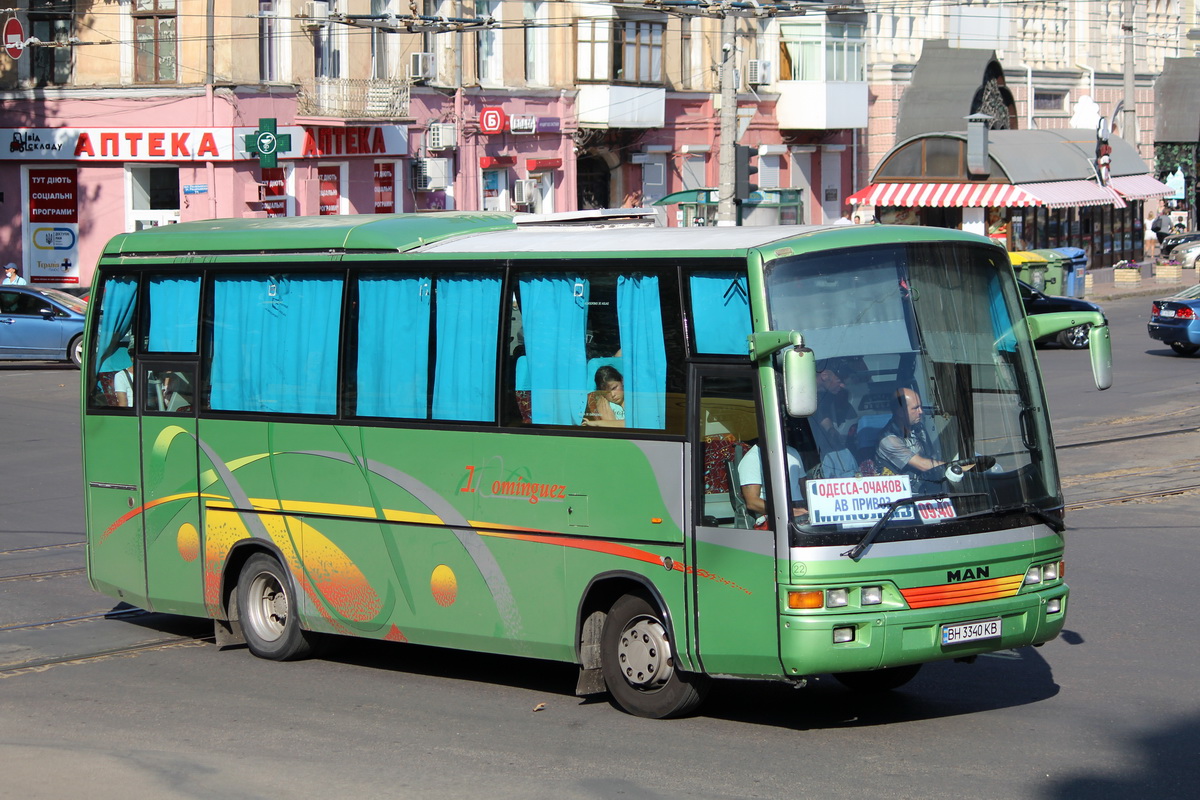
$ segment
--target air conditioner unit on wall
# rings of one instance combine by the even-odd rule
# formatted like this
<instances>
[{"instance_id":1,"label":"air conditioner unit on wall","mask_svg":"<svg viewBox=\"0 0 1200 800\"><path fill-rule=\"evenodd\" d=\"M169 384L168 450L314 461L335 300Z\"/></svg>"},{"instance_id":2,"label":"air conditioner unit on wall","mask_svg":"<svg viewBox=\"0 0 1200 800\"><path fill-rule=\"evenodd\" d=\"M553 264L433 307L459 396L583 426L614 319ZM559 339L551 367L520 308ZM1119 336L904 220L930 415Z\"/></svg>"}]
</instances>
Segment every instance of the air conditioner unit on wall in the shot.
<instances>
[{"instance_id":1,"label":"air conditioner unit on wall","mask_svg":"<svg viewBox=\"0 0 1200 800\"><path fill-rule=\"evenodd\" d=\"M770 62L764 60L752 59L748 61L747 78L748 84L752 86L763 85L770 83L770 76L769 74Z\"/></svg>"},{"instance_id":2,"label":"air conditioner unit on wall","mask_svg":"<svg viewBox=\"0 0 1200 800\"><path fill-rule=\"evenodd\" d=\"M426 191L443 190L449 187L451 178L450 171L450 158L417 158L412 160L412 187L414 191Z\"/></svg>"},{"instance_id":3,"label":"air conditioner unit on wall","mask_svg":"<svg viewBox=\"0 0 1200 800\"><path fill-rule=\"evenodd\" d=\"M426 135L426 148L430 150L439 150L454 149L457 145L457 126L453 123L435 123L430 125Z\"/></svg>"},{"instance_id":4,"label":"air conditioner unit on wall","mask_svg":"<svg viewBox=\"0 0 1200 800\"><path fill-rule=\"evenodd\" d=\"M528 205L534 203L536 191L537 181L532 179L521 179L515 181L513 185L513 204Z\"/></svg>"},{"instance_id":5,"label":"air conditioner unit on wall","mask_svg":"<svg viewBox=\"0 0 1200 800\"><path fill-rule=\"evenodd\" d=\"M301 24L302 28L306 30L312 30L326 27L328 23L329 3L325 0L309 0L304 5L304 14L302 15Z\"/></svg>"},{"instance_id":6,"label":"air conditioner unit on wall","mask_svg":"<svg viewBox=\"0 0 1200 800\"><path fill-rule=\"evenodd\" d=\"M409 76L410 80L427 80L435 77L436 73L436 68L434 54L427 52L415 52L410 54L409 71Z\"/></svg>"}]
</instances>

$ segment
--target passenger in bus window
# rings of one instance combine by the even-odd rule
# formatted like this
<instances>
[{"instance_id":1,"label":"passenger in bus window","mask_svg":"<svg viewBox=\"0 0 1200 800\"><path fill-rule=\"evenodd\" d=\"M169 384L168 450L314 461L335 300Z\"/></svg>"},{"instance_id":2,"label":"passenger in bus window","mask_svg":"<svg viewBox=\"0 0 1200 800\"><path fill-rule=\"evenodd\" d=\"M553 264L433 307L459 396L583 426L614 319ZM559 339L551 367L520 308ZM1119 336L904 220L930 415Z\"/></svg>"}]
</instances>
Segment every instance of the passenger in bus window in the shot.
<instances>
[{"instance_id":1,"label":"passenger in bus window","mask_svg":"<svg viewBox=\"0 0 1200 800\"><path fill-rule=\"evenodd\" d=\"M589 392L583 420L581 424L585 426L604 427L625 427L624 390L623 375L612 366L602 366L595 373L596 391Z\"/></svg>"},{"instance_id":2,"label":"passenger in bus window","mask_svg":"<svg viewBox=\"0 0 1200 800\"><path fill-rule=\"evenodd\" d=\"M751 447L737 464L737 475L742 497L748 512L755 517L754 524L755 529L769 529L768 522L760 447L756 444ZM800 454L793 446L787 445L787 465L789 489L793 499L792 515L796 518L806 518L809 510L803 505L803 497L801 485L805 472Z\"/></svg>"},{"instance_id":3,"label":"passenger in bus window","mask_svg":"<svg viewBox=\"0 0 1200 800\"><path fill-rule=\"evenodd\" d=\"M109 404L122 407L132 407L134 398L132 367L127 367L113 373L111 398Z\"/></svg>"}]
</instances>

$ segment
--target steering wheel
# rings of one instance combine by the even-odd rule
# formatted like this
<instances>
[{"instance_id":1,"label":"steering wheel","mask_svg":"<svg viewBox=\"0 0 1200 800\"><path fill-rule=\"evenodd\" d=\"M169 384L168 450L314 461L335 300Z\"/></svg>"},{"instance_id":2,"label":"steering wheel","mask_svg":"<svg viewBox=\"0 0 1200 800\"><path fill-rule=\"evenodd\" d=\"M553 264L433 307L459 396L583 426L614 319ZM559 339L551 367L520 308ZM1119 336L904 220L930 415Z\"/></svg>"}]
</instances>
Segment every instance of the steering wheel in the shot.
<instances>
[{"instance_id":1,"label":"steering wheel","mask_svg":"<svg viewBox=\"0 0 1200 800\"><path fill-rule=\"evenodd\" d=\"M981 455L972 457L954 460L946 464L946 478L952 482L958 482L970 467L980 472L988 470L996 464L996 459L990 456Z\"/></svg>"}]
</instances>

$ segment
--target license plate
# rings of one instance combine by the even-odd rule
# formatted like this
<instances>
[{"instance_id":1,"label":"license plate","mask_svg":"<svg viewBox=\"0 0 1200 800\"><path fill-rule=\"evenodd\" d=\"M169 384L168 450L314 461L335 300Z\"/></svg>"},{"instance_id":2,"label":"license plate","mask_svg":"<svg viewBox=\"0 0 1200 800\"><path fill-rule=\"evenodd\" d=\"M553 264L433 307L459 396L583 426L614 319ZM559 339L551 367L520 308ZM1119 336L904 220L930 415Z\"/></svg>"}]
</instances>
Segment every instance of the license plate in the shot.
<instances>
[{"instance_id":1,"label":"license plate","mask_svg":"<svg viewBox=\"0 0 1200 800\"><path fill-rule=\"evenodd\" d=\"M1001 620L997 618L943 625L941 629L942 646L997 638L1001 637Z\"/></svg>"},{"instance_id":2,"label":"license plate","mask_svg":"<svg viewBox=\"0 0 1200 800\"><path fill-rule=\"evenodd\" d=\"M1164 308L1159 310L1159 316L1165 318L1174 318L1177 312L1173 309Z\"/></svg>"}]
</instances>

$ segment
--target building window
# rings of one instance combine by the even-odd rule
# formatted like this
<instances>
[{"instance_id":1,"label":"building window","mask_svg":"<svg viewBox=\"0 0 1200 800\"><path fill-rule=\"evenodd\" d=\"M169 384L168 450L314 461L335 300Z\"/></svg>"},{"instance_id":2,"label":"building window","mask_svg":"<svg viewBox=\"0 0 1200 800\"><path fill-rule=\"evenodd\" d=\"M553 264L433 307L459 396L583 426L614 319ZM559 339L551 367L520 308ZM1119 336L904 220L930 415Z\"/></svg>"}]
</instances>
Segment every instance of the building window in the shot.
<instances>
[{"instance_id":1,"label":"building window","mask_svg":"<svg viewBox=\"0 0 1200 800\"><path fill-rule=\"evenodd\" d=\"M60 46L52 47L33 47L28 51L31 56L31 75L36 86L61 85L70 83L72 50L68 43L72 33L72 3L67 0L31 0L29 15L32 36L44 43L52 42Z\"/></svg>"},{"instance_id":2,"label":"building window","mask_svg":"<svg viewBox=\"0 0 1200 800\"><path fill-rule=\"evenodd\" d=\"M341 32L334 32L328 23L314 31L313 37L315 62L314 73L317 78L336 79L341 78ZM328 8L328 13L333 13L337 11L337 0L314 0L314 3L324 3Z\"/></svg>"},{"instance_id":3,"label":"building window","mask_svg":"<svg viewBox=\"0 0 1200 800\"><path fill-rule=\"evenodd\" d=\"M524 2L524 18L528 24L524 29L525 41L525 75L527 83L542 86L549 85L549 27L548 2L531 1Z\"/></svg>"},{"instance_id":4,"label":"building window","mask_svg":"<svg viewBox=\"0 0 1200 800\"><path fill-rule=\"evenodd\" d=\"M477 43L477 79L482 84L499 85L502 81L501 48L499 29L490 28L480 30L476 33ZM475 5L476 17L484 21L490 18L498 20L500 13L500 0L476 0Z\"/></svg>"},{"instance_id":5,"label":"building window","mask_svg":"<svg viewBox=\"0 0 1200 800\"><path fill-rule=\"evenodd\" d=\"M282 80L281 61L283 46L279 3L274 0L259 0L259 36L260 80L264 82L274 82Z\"/></svg>"},{"instance_id":6,"label":"building window","mask_svg":"<svg viewBox=\"0 0 1200 800\"><path fill-rule=\"evenodd\" d=\"M1050 90L1040 90L1034 89L1034 110L1045 112L1066 112L1066 107L1068 93L1064 91Z\"/></svg>"},{"instance_id":7,"label":"building window","mask_svg":"<svg viewBox=\"0 0 1200 800\"><path fill-rule=\"evenodd\" d=\"M661 84L663 80L662 69L663 42L665 23L625 19L611 20L578 20L577 72L579 80L608 81L639 84Z\"/></svg>"},{"instance_id":8,"label":"building window","mask_svg":"<svg viewBox=\"0 0 1200 800\"><path fill-rule=\"evenodd\" d=\"M865 82L864 39L865 26L860 24L812 22L781 25L781 76L790 76L790 80L834 82Z\"/></svg>"},{"instance_id":9,"label":"building window","mask_svg":"<svg viewBox=\"0 0 1200 800\"><path fill-rule=\"evenodd\" d=\"M176 55L177 37L176 0L134 0L132 15L134 24L135 50L135 80L140 83L161 83L177 81L177 59Z\"/></svg>"}]
</instances>

